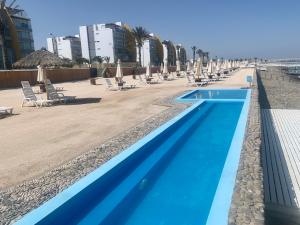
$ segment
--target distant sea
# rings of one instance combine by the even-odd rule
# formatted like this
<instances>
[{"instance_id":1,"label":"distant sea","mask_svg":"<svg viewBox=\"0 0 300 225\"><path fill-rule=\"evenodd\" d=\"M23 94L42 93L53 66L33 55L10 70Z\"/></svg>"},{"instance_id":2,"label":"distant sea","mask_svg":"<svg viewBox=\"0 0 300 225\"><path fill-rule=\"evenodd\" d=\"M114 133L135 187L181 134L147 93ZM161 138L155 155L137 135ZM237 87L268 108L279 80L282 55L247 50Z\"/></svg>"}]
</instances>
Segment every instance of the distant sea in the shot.
<instances>
[{"instance_id":1,"label":"distant sea","mask_svg":"<svg viewBox=\"0 0 300 225\"><path fill-rule=\"evenodd\" d=\"M278 66L283 67L287 74L294 75L299 76L300 74L300 59L290 59L292 60L287 59L285 60L275 60L270 62L269 64L276 66Z\"/></svg>"}]
</instances>

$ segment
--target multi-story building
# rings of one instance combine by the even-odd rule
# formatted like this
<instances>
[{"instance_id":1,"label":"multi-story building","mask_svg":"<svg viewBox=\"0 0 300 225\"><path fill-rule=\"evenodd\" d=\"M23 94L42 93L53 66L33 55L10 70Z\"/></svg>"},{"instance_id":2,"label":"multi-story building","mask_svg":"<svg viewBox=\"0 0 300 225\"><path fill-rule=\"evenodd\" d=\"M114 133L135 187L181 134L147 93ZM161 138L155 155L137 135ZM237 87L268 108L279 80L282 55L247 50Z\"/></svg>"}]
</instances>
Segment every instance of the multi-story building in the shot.
<instances>
[{"instance_id":1,"label":"multi-story building","mask_svg":"<svg viewBox=\"0 0 300 225\"><path fill-rule=\"evenodd\" d=\"M23 57L24 57L34 51L34 43L33 39L31 23L31 19L27 15L24 10L18 8L8 7L4 7L1 13L1 25L3 33L3 37L4 41L0 46L0 68L4 69L11 68L12 64L16 61Z\"/></svg>"},{"instance_id":2,"label":"multi-story building","mask_svg":"<svg viewBox=\"0 0 300 225\"><path fill-rule=\"evenodd\" d=\"M155 34L150 34L150 37L145 40L141 49L141 64L144 68L145 67L149 65L154 66L158 66L162 63L162 59L160 55L159 48L161 47L157 46L160 44L161 45L159 40L153 35ZM139 62L139 56L138 58L139 53L139 49L137 46L137 62Z\"/></svg>"},{"instance_id":3,"label":"multi-story building","mask_svg":"<svg viewBox=\"0 0 300 225\"><path fill-rule=\"evenodd\" d=\"M176 64L176 50L174 45L171 41L167 40L166 40L162 42L163 46L164 58L164 62L167 61L169 66L175 66Z\"/></svg>"},{"instance_id":4,"label":"multi-story building","mask_svg":"<svg viewBox=\"0 0 300 225\"><path fill-rule=\"evenodd\" d=\"M185 64L187 60L186 51L184 47L180 44L176 45L176 59L178 59L180 61L181 65L185 65Z\"/></svg>"},{"instance_id":5,"label":"multi-story building","mask_svg":"<svg viewBox=\"0 0 300 225\"><path fill-rule=\"evenodd\" d=\"M75 60L82 57L81 48L81 42L78 34L74 36L57 37L47 38L47 50L57 55L62 58L67 58L71 60Z\"/></svg>"},{"instance_id":6,"label":"multi-story building","mask_svg":"<svg viewBox=\"0 0 300 225\"><path fill-rule=\"evenodd\" d=\"M126 46L125 31L123 27L121 21L116 23L102 24L96 24L88 26L80 26L80 34L82 53L82 57L91 60L96 56L106 57L110 57L110 63L115 63L119 58L123 62L130 61L130 58L128 54L128 50Z\"/></svg>"}]
</instances>

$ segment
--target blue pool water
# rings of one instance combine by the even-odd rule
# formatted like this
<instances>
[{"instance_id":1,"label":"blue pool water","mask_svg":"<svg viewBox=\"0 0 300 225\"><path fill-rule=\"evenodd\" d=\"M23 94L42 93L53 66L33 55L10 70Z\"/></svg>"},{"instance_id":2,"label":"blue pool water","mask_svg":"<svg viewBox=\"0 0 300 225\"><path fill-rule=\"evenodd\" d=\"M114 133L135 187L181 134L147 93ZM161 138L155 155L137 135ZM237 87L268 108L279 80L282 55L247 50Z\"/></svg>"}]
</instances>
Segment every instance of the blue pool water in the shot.
<instances>
[{"instance_id":1,"label":"blue pool water","mask_svg":"<svg viewBox=\"0 0 300 225\"><path fill-rule=\"evenodd\" d=\"M171 147L172 151L161 167L147 180L144 196L129 200L130 204L126 204L127 210L132 210L128 217L118 219L115 224L140 225L140 224L147 225L159 224L182 225L184 224L195 225L205 224L218 183L230 145L231 141L242 107L242 103L207 103L199 112L194 114L191 118L170 136L166 141L171 141L175 144ZM201 111L204 107L208 111L203 115ZM162 144L157 150L164 147ZM223 114L221 119L219 114Z\"/></svg>"},{"instance_id":2,"label":"blue pool water","mask_svg":"<svg viewBox=\"0 0 300 225\"><path fill-rule=\"evenodd\" d=\"M207 90L201 89L203 90L196 90L181 97L181 99L185 100L186 99L190 100L199 99L245 99L247 95L247 90Z\"/></svg>"},{"instance_id":3,"label":"blue pool water","mask_svg":"<svg viewBox=\"0 0 300 225\"><path fill-rule=\"evenodd\" d=\"M204 225L212 217L222 217L221 224L226 224L227 212L230 202L238 159L239 151L242 141L243 135L236 138L237 128L242 134L246 121L240 123L242 117L246 118L245 101L217 101L205 101L196 103L180 115L156 130L111 160L58 195L24 217L16 224L35 224L44 225L57 224L142 225ZM228 196L221 201L227 206L215 205L214 201L220 201L218 195L220 188L224 188L221 195ZM211 211L213 206L220 209L215 210L213 215ZM244 93L236 94L235 98L242 97ZM222 179L226 170L226 182ZM227 93L227 97L232 98L234 96ZM238 146L234 151L232 145Z\"/></svg>"}]
</instances>

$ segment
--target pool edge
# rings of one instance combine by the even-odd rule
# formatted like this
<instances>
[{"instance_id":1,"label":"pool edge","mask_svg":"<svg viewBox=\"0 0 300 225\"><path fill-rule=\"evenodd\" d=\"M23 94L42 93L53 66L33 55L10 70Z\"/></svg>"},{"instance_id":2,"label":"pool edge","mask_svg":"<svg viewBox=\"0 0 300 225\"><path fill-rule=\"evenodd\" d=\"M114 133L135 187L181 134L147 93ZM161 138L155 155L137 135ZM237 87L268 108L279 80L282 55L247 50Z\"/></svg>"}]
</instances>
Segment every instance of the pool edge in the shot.
<instances>
[{"instance_id":1,"label":"pool edge","mask_svg":"<svg viewBox=\"0 0 300 225\"><path fill-rule=\"evenodd\" d=\"M205 100L201 100L196 102L185 110L155 129L145 136L103 164L93 171L89 173L85 176L81 178L71 185L64 190L53 197L46 201L36 208L30 211L13 224L16 225L29 225L36 224L42 220L53 212L65 203L74 197L80 192L107 173L111 169L120 163L130 155L139 149L148 142L163 132L168 128L190 113L194 110L199 106L205 102Z\"/></svg>"},{"instance_id":2,"label":"pool edge","mask_svg":"<svg viewBox=\"0 0 300 225\"><path fill-rule=\"evenodd\" d=\"M249 111L251 100L251 94L252 90L248 88L246 97L234 134L228 153L216 191L214 197L208 217L205 225L228 225L228 219L235 183L237 173L243 144L244 142Z\"/></svg>"}]
</instances>

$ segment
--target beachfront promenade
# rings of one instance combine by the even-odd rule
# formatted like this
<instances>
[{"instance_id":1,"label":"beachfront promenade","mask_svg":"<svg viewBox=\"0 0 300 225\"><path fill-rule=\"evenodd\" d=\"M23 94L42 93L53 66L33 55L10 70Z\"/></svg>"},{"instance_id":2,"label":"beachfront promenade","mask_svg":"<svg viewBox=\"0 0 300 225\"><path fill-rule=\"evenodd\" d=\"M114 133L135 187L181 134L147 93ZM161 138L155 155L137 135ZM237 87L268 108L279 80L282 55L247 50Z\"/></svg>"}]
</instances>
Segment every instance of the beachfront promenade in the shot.
<instances>
[{"instance_id":1,"label":"beachfront promenade","mask_svg":"<svg viewBox=\"0 0 300 225\"><path fill-rule=\"evenodd\" d=\"M0 90L0 100L1 104L14 107L15 115L4 119L0 120L0 128L5 132L0 137L1 146L0 151L0 188L11 186L40 175L100 145L109 139L161 112L171 107L160 103L162 99L183 93L194 88L186 86L187 81L184 77L173 81L165 81L160 84L152 85L141 85L130 77L124 77L128 83L138 83L138 88L126 91L107 91L102 79L97 80L99 85L89 85L89 80L56 84L65 88L64 95L77 96L78 100L74 104L60 105L41 108L27 107L21 108L22 93L20 89ZM209 85L204 88L229 87L237 88L247 87L245 80L246 74L253 74L254 69L243 69L227 79Z\"/></svg>"}]
</instances>

